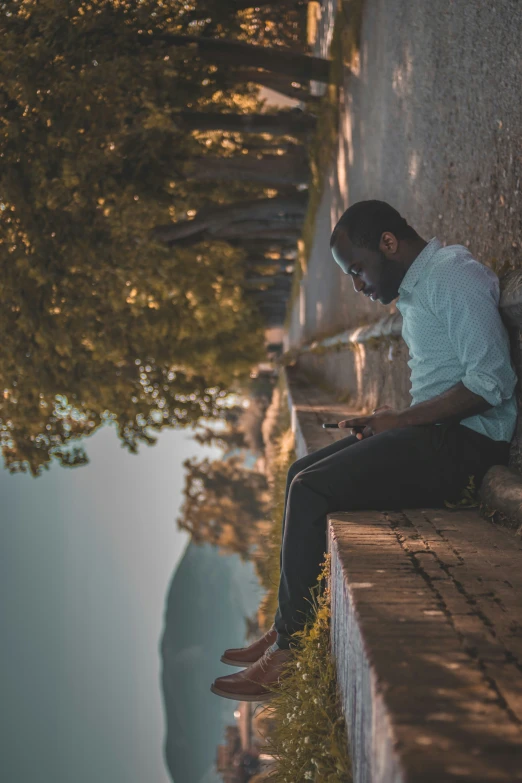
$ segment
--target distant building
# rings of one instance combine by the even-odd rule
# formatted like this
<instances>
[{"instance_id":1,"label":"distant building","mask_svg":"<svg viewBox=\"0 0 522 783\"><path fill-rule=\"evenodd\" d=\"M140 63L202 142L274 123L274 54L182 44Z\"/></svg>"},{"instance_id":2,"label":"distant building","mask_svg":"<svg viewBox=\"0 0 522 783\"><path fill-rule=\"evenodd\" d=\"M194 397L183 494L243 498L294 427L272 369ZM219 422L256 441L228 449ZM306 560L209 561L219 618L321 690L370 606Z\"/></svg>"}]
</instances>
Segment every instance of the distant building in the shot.
<instances>
[{"instance_id":1,"label":"distant building","mask_svg":"<svg viewBox=\"0 0 522 783\"><path fill-rule=\"evenodd\" d=\"M234 768L233 764L234 758L241 749L241 745L239 728L235 725L225 727L225 744L217 746L217 751L216 766L219 773L225 774ZM225 776L224 779L227 783L232 780Z\"/></svg>"},{"instance_id":2,"label":"distant building","mask_svg":"<svg viewBox=\"0 0 522 783\"><path fill-rule=\"evenodd\" d=\"M227 726L225 732L225 744L217 746L216 769L222 775L223 783L247 783L256 774L260 771L260 764L259 759L260 749L258 744L253 742L252 731L252 702L241 702L238 707L239 716L237 725Z\"/></svg>"}]
</instances>

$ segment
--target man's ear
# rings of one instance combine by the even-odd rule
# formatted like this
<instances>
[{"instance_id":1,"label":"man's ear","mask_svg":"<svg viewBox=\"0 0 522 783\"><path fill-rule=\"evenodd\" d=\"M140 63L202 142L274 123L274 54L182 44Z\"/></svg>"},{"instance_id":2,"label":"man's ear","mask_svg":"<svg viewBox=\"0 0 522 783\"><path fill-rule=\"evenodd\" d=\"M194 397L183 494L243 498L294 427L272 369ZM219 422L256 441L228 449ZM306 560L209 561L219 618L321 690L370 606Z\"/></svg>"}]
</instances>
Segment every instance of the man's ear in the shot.
<instances>
[{"instance_id":1,"label":"man's ear","mask_svg":"<svg viewBox=\"0 0 522 783\"><path fill-rule=\"evenodd\" d=\"M395 255L397 251L399 242L393 233L389 232L383 232L379 245L380 250L387 255Z\"/></svg>"}]
</instances>

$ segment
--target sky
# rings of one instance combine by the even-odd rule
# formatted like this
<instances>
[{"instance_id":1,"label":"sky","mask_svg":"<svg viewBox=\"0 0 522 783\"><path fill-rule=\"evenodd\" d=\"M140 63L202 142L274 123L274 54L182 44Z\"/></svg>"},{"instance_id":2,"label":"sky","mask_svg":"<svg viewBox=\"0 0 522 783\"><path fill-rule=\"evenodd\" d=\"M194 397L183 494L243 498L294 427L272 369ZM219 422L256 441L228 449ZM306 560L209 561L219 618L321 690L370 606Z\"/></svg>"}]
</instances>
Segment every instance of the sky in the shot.
<instances>
[{"instance_id":1,"label":"sky","mask_svg":"<svg viewBox=\"0 0 522 783\"><path fill-rule=\"evenodd\" d=\"M189 536L175 525L183 484L182 461L189 456L219 457L219 450L199 446L187 431L164 430L155 446L140 445L138 455L130 455L119 443L114 427L107 424L84 442L91 463L71 470L55 464L39 478L0 470L0 614L2 618L2 640L0 644L0 779L17 783L155 783L169 783L163 759L164 724L158 646L162 630L166 595L172 575L187 545Z\"/></svg>"}]
</instances>

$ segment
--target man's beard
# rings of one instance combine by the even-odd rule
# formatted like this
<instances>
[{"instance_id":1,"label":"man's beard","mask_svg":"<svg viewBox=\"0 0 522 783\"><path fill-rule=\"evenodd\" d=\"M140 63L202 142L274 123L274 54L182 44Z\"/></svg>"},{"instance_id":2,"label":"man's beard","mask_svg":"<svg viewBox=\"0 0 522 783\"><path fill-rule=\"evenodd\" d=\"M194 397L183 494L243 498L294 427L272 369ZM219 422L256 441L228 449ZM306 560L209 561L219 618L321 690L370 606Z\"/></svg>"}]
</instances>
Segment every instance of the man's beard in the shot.
<instances>
[{"instance_id":1,"label":"man's beard","mask_svg":"<svg viewBox=\"0 0 522 783\"><path fill-rule=\"evenodd\" d=\"M379 250L381 268L382 272L377 291L377 299L384 305L390 304L393 300L397 298L399 294L399 287L403 276L401 271L398 267L397 262L387 259L383 252Z\"/></svg>"}]
</instances>

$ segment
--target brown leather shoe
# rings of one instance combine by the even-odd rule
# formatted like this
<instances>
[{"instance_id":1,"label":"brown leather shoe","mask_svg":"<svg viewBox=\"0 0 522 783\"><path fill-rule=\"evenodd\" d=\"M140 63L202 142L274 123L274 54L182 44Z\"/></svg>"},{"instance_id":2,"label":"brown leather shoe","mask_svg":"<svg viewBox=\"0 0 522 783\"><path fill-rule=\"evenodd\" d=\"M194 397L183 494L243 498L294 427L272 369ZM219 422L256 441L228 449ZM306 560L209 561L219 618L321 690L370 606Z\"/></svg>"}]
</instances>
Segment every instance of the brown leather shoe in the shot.
<instances>
[{"instance_id":1,"label":"brown leather shoe","mask_svg":"<svg viewBox=\"0 0 522 783\"><path fill-rule=\"evenodd\" d=\"M269 647L276 641L277 633L274 624L271 629L262 637L247 647L241 648L230 648L225 651L220 660L224 663L232 666L247 667L251 665L261 658Z\"/></svg>"},{"instance_id":2,"label":"brown leather shoe","mask_svg":"<svg viewBox=\"0 0 522 783\"><path fill-rule=\"evenodd\" d=\"M262 702L267 701L274 696L274 692L269 690L267 686L276 687L285 674L285 666L293 654L292 650L283 649L272 652L268 650L259 660L243 671L226 676L217 678L211 686L211 691L217 695L237 701L250 701Z\"/></svg>"}]
</instances>

